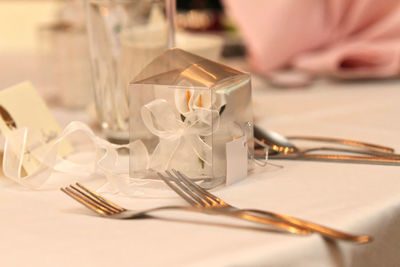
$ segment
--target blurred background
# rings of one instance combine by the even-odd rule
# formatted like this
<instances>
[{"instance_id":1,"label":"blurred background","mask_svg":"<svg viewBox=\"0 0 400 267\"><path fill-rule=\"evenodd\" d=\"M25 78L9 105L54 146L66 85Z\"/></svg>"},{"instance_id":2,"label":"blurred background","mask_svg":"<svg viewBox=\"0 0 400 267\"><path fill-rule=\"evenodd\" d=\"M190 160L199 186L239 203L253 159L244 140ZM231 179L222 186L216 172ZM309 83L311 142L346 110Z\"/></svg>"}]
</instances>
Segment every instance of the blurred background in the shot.
<instances>
[{"instance_id":1,"label":"blurred background","mask_svg":"<svg viewBox=\"0 0 400 267\"><path fill-rule=\"evenodd\" d=\"M90 64L86 30L84 0L0 0L0 88L3 89L25 80L30 80L45 98L50 105L78 109L86 108L91 102L92 89L90 73ZM219 61L222 55L229 57L237 56L242 57L244 52L242 42L234 27L225 14L220 1L185 1L181 0L176 2L178 8L176 20L177 28L189 35L181 34L177 37L179 45L185 48L212 58Z\"/></svg>"},{"instance_id":2,"label":"blurred background","mask_svg":"<svg viewBox=\"0 0 400 267\"><path fill-rule=\"evenodd\" d=\"M379 79L398 79L400 71L400 5L398 0L362 0L358 1L334 0L283 1L277 0L265 1L215 0L177 0L176 24L178 29L177 46L190 51L253 73L253 77L264 82L266 87L283 89L292 88L308 88L317 79L333 79L345 81ZM92 83L91 79L84 4L84 0L0 0L0 88L5 88L25 80L30 80L51 106L75 109L86 109L91 112Z\"/></svg>"}]
</instances>

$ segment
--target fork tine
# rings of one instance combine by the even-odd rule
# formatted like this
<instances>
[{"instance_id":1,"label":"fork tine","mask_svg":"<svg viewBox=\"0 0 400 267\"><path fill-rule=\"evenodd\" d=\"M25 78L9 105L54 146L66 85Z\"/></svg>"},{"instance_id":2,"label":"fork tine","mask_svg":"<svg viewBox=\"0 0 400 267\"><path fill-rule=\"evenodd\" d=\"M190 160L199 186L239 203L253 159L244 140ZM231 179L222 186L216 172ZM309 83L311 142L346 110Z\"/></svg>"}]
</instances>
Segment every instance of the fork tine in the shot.
<instances>
[{"instance_id":1,"label":"fork tine","mask_svg":"<svg viewBox=\"0 0 400 267\"><path fill-rule=\"evenodd\" d=\"M212 203L200 193L196 192L185 184L186 183L182 183L181 179L177 176L172 175L170 171L166 170L165 172L169 175L169 177L173 179L176 185L188 195L194 199L196 201L202 206L204 207L208 207L213 204Z\"/></svg>"},{"instance_id":2,"label":"fork tine","mask_svg":"<svg viewBox=\"0 0 400 267\"><path fill-rule=\"evenodd\" d=\"M115 213L114 211L110 209L103 206L102 204L95 201L88 196L86 195L88 194L83 193L72 185L68 186L70 187L65 188L87 202L91 204L97 208L103 211L108 215L111 215Z\"/></svg>"},{"instance_id":3,"label":"fork tine","mask_svg":"<svg viewBox=\"0 0 400 267\"><path fill-rule=\"evenodd\" d=\"M114 203L103 197L97 193L93 191L79 183L76 183L76 185L88 193L95 198L103 203L109 207L110 207L119 211L120 212L125 211L126 209Z\"/></svg>"},{"instance_id":4,"label":"fork tine","mask_svg":"<svg viewBox=\"0 0 400 267\"><path fill-rule=\"evenodd\" d=\"M85 206L95 212L102 215L109 215L109 214L91 203L87 201L83 198L77 194L73 192L73 191L66 187L67 188L60 188L61 191L65 193L69 196Z\"/></svg>"},{"instance_id":5,"label":"fork tine","mask_svg":"<svg viewBox=\"0 0 400 267\"><path fill-rule=\"evenodd\" d=\"M208 205L212 205L216 203L216 201L208 196L204 191L199 189L200 187L192 181L190 181L190 179L183 177L183 175L181 173L174 169L171 170L174 172L174 173L177 180L181 183L185 184L186 187L188 187L190 191L194 193L203 201L207 202Z\"/></svg>"},{"instance_id":6,"label":"fork tine","mask_svg":"<svg viewBox=\"0 0 400 267\"><path fill-rule=\"evenodd\" d=\"M166 176L165 178L161 173L157 172L158 176L165 182L168 187L169 187L185 200L191 205L194 206L198 207L201 205L192 199L182 191L179 189L168 180ZM176 180L173 176L172 179L176 181Z\"/></svg>"},{"instance_id":7,"label":"fork tine","mask_svg":"<svg viewBox=\"0 0 400 267\"><path fill-rule=\"evenodd\" d=\"M200 186L195 183L185 175L181 172L174 169L172 170L180 177L182 181L184 181L188 184L189 184L197 190L202 193L208 196L210 199L219 203L221 202L221 199L204 189Z\"/></svg>"},{"instance_id":8,"label":"fork tine","mask_svg":"<svg viewBox=\"0 0 400 267\"><path fill-rule=\"evenodd\" d=\"M70 185L70 189L71 188L78 192L87 199L88 199L93 202L97 204L98 206L103 208L107 210L108 211L113 214L115 213L119 213L121 211L112 207L111 207L102 201L98 200L97 198L90 194L82 190L81 190L73 185Z\"/></svg>"}]
</instances>

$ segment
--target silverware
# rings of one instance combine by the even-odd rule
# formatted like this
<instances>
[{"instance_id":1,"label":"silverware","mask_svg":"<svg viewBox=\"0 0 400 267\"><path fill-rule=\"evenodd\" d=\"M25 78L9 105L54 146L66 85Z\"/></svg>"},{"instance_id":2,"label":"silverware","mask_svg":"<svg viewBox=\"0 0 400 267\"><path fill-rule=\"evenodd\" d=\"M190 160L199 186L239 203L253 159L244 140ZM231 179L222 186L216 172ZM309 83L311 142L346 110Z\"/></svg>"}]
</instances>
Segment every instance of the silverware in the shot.
<instances>
[{"instance_id":1,"label":"silverware","mask_svg":"<svg viewBox=\"0 0 400 267\"><path fill-rule=\"evenodd\" d=\"M182 173L173 169L174 175L167 171L168 178L159 173L160 178L172 189L191 205L195 207L203 207L212 210L236 211L240 213L248 215L253 214L260 214L264 216L272 217L309 230L319 233L324 236L331 238L343 240L358 243L365 243L373 241L370 236L362 235L355 235L343 232L317 224L289 216L262 210L252 209L240 209L231 205L199 186ZM173 184L169 181L171 180L175 183Z\"/></svg>"},{"instance_id":2,"label":"silverware","mask_svg":"<svg viewBox=\"0 0 400 267\"><path fill-rule=\"evenodd\" d=\"M356 156L338 155L316 154L301 154L293 153L291 154L283 154L271 155L267 157L270 159L299 160L314 161L336 162L351 163L369 164L386 165L400 165L400 158L396 157L397 158L391 157L378 157ZM264 155L255 155L257 157L265 159L265 152ZM256 154L258 154L262 151L255 151Z\"/></svg>"},{"instance_id":3,"label":"silverware","mask_svg":"<svg viewBox=\"0 0 400 267\"><path fill-rule=\"evenodd\" d=\"M292 153L305 154L310 152L322 150L327 151L339 151L344 152L361 154L384 157L389 157L400 158L400 155L393 154L394 149L387 147L357 141L342 139L319 137L313 137L295 136L288 138L285 137L276 132L262 129L254 125L254 137L263 143L269 146L270 148L269 154L290 154ZM363 148L364 149L351 149L336 147L316 147L309 149L301 149L295 146L289 139L298 140L305 140L322 142L335 143Z\"/></svg>"},{"instance_id":4,"label":"silverware","mask_svg":"<svg viewBox=\"0 0 400 267\"><path fill-rule=\"evenodd\" d=\"M306 235L311 233L309 230L303 229L284 222L271 220L266 218L261 218L251 215L238 214L234 211L214 210L206 209L202 207L172 206L174 205L153 208L140 211L130 210L124 208L108 200L97 193L78 183L59 189L63 192L99 215L109 218L116 219L133 219L149 217L149 213L162 210L175 210L196 212L229 216L262 224L274 227L293 234Z\"/></svg>"},{"instance_id":5,"label":"silverware","mask_svg":"<svg viewBox=\"0 0 400 267\"><path fill-rule=\"evenodd\" d=\"M374 144L357 141L353 140L334 138L327 137L305 136L287 136L287 139L292 140L303 140L321 142L333 143L337 143L345 145L360 147L362 148L374 150L389 153L394 153L394 149L389 147Z\"/></svg>"},{"instance_id":6,"label":"silverware","mask_svg":"<svg viewBox=\"0 0 400 267\"><path fill-rule=\"evenodd\" d=\"M147 217L149 212L160 210L166 210L170 209L177 210L183 210L196 211L192 209L186 207L170 206L166 206L139 211L129 210L122 207L103 197L97 193L84 186L79 183L74 184L64 188L60 188L61 191L65 193L69 196L85 206L99 215L115 219L133 219Z\"/></svg>"}]
</instances>

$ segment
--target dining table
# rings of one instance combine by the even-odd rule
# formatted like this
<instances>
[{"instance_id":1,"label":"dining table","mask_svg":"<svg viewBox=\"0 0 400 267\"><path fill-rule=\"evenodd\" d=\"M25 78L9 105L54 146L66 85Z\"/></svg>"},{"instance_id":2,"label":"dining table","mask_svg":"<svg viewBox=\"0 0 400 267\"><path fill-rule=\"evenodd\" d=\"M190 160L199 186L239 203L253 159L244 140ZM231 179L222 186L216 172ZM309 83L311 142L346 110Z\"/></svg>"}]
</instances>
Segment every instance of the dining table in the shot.
<instances>
[{"instance_id":1,"label":"dining table","mask_svg":"<svg viewBox=\"0 0 400 267\"><path fill-rule=\"evenodd\" d=\"M250 229L241 222L208 215L164 212L154 214L155 218L147 219L118 221L99 217L68 197L50 182L41 189L33 190L22 187L3 177L0 178L0 255L3 266L111 266L152 266L363 266L397 266L400 262L400 166L283 160L272 160L264 167L257 167L247 178L232 185L217 188L212 192L228 202L242 208L257 208L294 216L344 231L373 236L373 242L365 244L356 244L324 238L317 234L298 236L275 231L271 229ZM253 76L254 119L260 127L276 130L285 135L313 135L352 139L385 145L400 151L400 104L399 80L347 82L327 80L318 80L308 89L277 89L268 85L263 78ZM106 197L125 207L138 210L165 205L185 205L185 201L172 194L165 194L169 190L166 186L160 197L156 195L136 197L110 192L105 193ZM59 107L53 107L52 112L63 127L73 120L79 120L90 124L91 119L85 111L72 111ZM102 178L59 175L55 172L49 180L66 185L79 181L89 186L98 186Z\"/></svg>"},{"instance_id":2,"label":"dining table","mask_svg":"<svg viewBox=\"0 0 400 267\"><path fill-rule=\"evenodd\" d=\"M165 185L148 195L132 196L104 188L105 178L94 175L53 173L48 181L39 189L26 188L0 174L0 265L8 267L17 266L201 266L324 266L328 267L355 266L365 267L388 266L400 266L400 166L390 165L269 159L266 166L256 166L246 178L233 184L215 188L211 192L233 205L243 208L256 208L293 216L351 233L373 236L373 242L360 244L326 238L315 233L303 236L281 232L276 229L220 216L192 212L164 211L152 213L152 217L132 220L114 220L98 216L60 191L60 187L79 182L93 189L102 188L101 194L123 207L138 210L167 205L188 205ZM350 139L392 147L396 152L400 152L400 79L346 81L320 77L305 88L277 88L264 77L251 74L254 121L260 128L273 130L285 135L321 136ZM102 136L96 121L89 109L71 109L51 102L57 92L57 84L46 81L34 66L39 59L35 50L7 52L3 46L0 52L0 69L13 75L1 74L1 90L20 80L30 79L49 104L51 112L62 128L72 121L81 121L89 125L97 135ZM225 64L251 72L244 58L222 59ZM72 156L79 160L81 156L79 148L86 145L83 140L71 140L76 152ZM312 146L316 143L301 142L298 146ZM27 61L21 71L17 62Z\"/></svg>"}]
</instances>

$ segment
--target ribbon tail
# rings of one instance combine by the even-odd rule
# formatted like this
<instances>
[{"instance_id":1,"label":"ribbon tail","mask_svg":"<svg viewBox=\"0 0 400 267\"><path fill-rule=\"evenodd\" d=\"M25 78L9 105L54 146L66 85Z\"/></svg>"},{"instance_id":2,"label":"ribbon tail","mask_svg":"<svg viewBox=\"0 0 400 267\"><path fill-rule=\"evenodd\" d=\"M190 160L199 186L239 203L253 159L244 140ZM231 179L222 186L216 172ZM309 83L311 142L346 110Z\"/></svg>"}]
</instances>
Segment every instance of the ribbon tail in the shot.
<instances>
[{"instance_id":1,"label":"ribbon tail","mask_svg":"<svg viewBox=\"0 0 400 267\"><path fill-rule=\"evenodd\" d=\"M153 152L151 157L150 164L149 168L158 171L164 171L168 169L169 165L174 154L180 144L180 138L173 140L160 139L159 143Z\"/></svg>"},{"instance_id":2,"label":"ribbon tail","mask_svg":"<svg viewBox=\"0 0 400 267\"><path fill-rule=\"evenodd\" d=\"M6 138L5 143L3 157L3 172L5 176L17 182L19 182L21 178L22 167L24 152L26 146L26 142L27 128L17 130L10 134L8 138Z\"/></svg>"},{"instance_id":3,"label":"ribbon tail","mask_svg":"<svg viewBox=\"0 0 400 267\"><path fill-rule=\"evenodd\" d=\"M57 150L52 148L45 155L32 153L27 148L29 144L41 144L40 135L36 132L27 128L21 128L10 133L5 142L3 158L3 172L6 177L13 180L18 183L33 189L37 188L45 182L51 174L51 169L55 164L56 154Z\"/></svg>"},{"instance_id":4,"label":"ribbon tail","mask_svg":"<svg viewBox=\"0 0 400 267\"><path fill-rule=\"evenodd\" d=\"M192 134L194 135L191 135L185 136L186 140L188 140L192 146L193 150L200 159L210 166L212 165L212 147L203 140L200 136Z\"/></svg>"}]
</instances>

